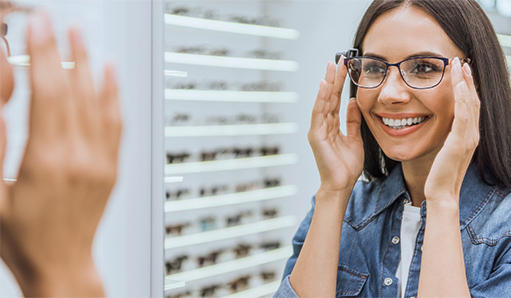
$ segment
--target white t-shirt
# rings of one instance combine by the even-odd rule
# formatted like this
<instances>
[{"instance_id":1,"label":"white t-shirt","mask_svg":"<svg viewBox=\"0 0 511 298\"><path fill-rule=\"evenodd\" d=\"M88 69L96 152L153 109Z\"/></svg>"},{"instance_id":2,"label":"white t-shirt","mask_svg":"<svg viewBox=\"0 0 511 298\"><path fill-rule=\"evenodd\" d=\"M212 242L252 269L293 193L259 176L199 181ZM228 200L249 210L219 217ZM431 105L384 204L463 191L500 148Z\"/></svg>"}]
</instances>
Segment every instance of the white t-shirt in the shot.
<instances>
[{"instance_id":1,"label":"white t-shirt","mask_svg":"<svg viewBox=\"0 0 511 298\"><path fill-rule=\"evenodd\" d=\"M411 202L404 205L403 218L402 216L401 233L400 241L401 249L401 257L396 274L399 279L399 297L404 297L408 279L409 271L414 250L417 235L421 225L420 207L411 206Z\"/></svg>"}]
</instances>

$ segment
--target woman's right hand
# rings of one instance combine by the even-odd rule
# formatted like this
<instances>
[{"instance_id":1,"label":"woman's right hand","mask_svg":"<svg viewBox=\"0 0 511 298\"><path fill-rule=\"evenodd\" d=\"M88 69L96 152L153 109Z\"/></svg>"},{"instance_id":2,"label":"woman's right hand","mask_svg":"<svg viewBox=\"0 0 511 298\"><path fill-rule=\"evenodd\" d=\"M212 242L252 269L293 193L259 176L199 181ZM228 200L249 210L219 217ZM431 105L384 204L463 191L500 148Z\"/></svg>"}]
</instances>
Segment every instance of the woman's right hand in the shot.
<instances>
[{"instance_id":1,"label":"woman's right hand","mask_svg":"<svg viewBox=\"0 0 511 298\"><path fill-rule=\"evenodd\" d=\"M337 68L334 63L329 62L325 79L321 81L320 87L312 114L311 126L307 136L314 154L321 180L320 190L326 192L339 192L350 191L362 173L364 161L364 149L360 129L362 117L355 98L350 99L347 109L347 136L340 131L340 122L339 115L342 91L347 72L344 62L344 56L339 61Z\"/></svg>"}]
</instances>

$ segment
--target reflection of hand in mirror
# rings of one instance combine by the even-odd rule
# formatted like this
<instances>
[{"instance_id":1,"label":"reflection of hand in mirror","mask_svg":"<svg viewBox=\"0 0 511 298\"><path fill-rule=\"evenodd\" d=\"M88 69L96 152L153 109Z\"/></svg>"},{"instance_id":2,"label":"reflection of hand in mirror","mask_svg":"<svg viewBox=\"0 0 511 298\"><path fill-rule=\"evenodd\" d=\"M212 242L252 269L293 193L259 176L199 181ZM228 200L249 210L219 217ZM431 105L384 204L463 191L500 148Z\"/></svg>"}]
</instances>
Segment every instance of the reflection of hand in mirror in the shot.
<instances>
[{"instance_id":1,"label":"reflection of hand in mirror","mask_svg":"<svg viewBox=\"0 0 511 298\"><path fill-rule=\"evenodd\" d=\"M118 155L121 132L121 119L116 81L112 65L105 67L103 87L95 88L85 47L78 29L69 29L70 46L75 66L74 70L63 70L49 16L45 12L31 15L26 37L28 53L31 57L30 79L31 97L28 139L16 182L8 185L2 180L0 184L1 257L13 272L25 296L104 296L103 286L92 259L92 244L96 229L116 180ZM6 59L5 53L0 52L2 104L9 99L13 86L13 71ZM3 164L6 148L6 129L4 121L0 114L0 171Z\"/></svg>"}]
</instances>

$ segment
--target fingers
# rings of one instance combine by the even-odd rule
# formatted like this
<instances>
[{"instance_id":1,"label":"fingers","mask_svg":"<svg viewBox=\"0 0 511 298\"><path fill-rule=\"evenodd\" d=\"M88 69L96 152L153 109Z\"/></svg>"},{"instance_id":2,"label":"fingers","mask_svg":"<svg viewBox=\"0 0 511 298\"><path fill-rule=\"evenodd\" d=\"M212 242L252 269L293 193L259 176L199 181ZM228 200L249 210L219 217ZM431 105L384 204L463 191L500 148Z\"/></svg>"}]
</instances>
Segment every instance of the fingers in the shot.
<instances>
[{"instance_id":1,"label":"fingers","mask_svg":"<svg viewBox=\"0 0 511 298\"><path fill-rule=\"evenodd\" d=\"M332 84L328 83L327 79L330 79L332 82L335 75L335 65L329 61L327 68L327 72L325 76L325 80L320 81L320 86L316 100L313 109L311 120L311 129L316 129L321 127L322 123L328 112L329 108L329 104L328 100L331 98L331 94Z\"/></svg>"},{"instance_id":2,"label":"fingers","mask_svg":"<svg viewBox=\"0 0 511 298\"><path fill-rule=\"evenodd\" d=\"M341 57L336 69L335 64L329 61L325 78L320 84L320 89L317 96L315 104L313 108L313 112L311 124L311 128L318 128L322 125L323 121L328 114L338 115L340 108L340 99L347 72L343 63L345 57Z\"/></svg>"},{"instance_id":3,"label":"fingers","mask_svg":"<svg viewBox=\"0 0 511 298\"><path fill-rule=\"evenodd\" d=\"M0 105L4 104L8 101L11 96L14 89L14 76L12 67L8 61L4 51L0 48Z\"/></svg>"},{"instance_id":4,"label":"fingers","mask_svg":"<svg viewBox=\"0 0 511 298\"><path fill-rule=\"evenodd\" d=\"M69 71L70 77L70 85L73 91L74 96L73 96L75 107L75 117L83 132L90 137L96 135L96 133L100 128L99 117L97 111L99 107L93 80L90 68L87 54L80 31L76 28L73 28L68 31L68 36L70 44L72 58L75 64L74 69Z\"/></svg>"},{"instance_id":5,"label":"fingers","mask_svg":"<svg viewBox=\"0 0 511 298\"><path fill-rule=\"evenodd\" d=\"M111 159L117 162L117 157L120 143L122 128L122 120L119 101L118 88L113 65L108 65L105 67L104 84L101 93L100 105L101 105L100 111L102 116L101 118L103 135L103 142L107 147L106 149Z\"/></svg>"},{"instance_id":6,"label":"fingers","mask_svg":"<svg viewBox=\"0 0 511 298\"><path fill-rule=\"evenodd\" d=\"M454 91L455 104L454 117L452 132L456 133L468 146L469 150L475 149L479 140L479 116L480 102L471 72L470 66L466 64L462 67L458 58L455 58L452 63L451 78Z\"/></svg>"},{"instance_id":7,"label":"fingers","mask_svg":"<svg viewBox=\"0 0 511 298\"><path fill-rule=\"evenodd\" d=\"M31 58L30 76L32 93L30 131L35 133L35 135L45 137L49 134L53 134L60 129L64 129L67 125L67 115L64 111L69 110L70 101L60 99L68 96L67 79L61 65L61 60L58 52L55 38L52 31L50 19L47 13L42 12L38 12L31 19L27 32L27 41L28 53Z\"/></svg>"},{"instance_id":8,"label":"fingers","mask_svg":"<svg viewBox=\"0 0 511 298\"><path fill-rule=\"evenodd\" d=\"M341 103L341 96L343 88L346 78L347 74L347 70L344 64L344 56L342 56L338 63L337 68L333 89L331 101L336 103L334 110L334 113L339 114Z\"/></svg>"},{"instance_id":9,"label":"fingers","mask_svg":"<svg viewBox=\"0 0 511 298\"><path fill-rule=\"evenodd\" d=\"M455 110L455 115L463 116L459 113L465 112L478 113L480 102L475 85L470 67L467 63L462 67L460 62L458 58L455 58L452 63L451 77L452 83L454 90L454 94L455 100L457 104L461 103L465 104L463 105L456 106L456 108L460 108L462 110Z\"/></svg>"}]
</instances>

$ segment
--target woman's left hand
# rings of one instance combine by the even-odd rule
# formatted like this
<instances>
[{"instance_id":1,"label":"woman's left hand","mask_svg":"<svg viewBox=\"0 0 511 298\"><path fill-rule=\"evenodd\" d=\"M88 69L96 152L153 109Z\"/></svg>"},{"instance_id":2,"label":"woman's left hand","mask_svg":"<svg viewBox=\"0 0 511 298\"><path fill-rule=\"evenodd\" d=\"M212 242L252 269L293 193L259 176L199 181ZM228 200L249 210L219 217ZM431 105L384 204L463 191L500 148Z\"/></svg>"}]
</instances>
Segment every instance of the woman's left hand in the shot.
<instances>
[{"instance_id":1,"label":"woman's left hand","mask_svg":"<svg viewBox=\"0 0 511 298\"><path fill-rule=\"evenodd\" d=\"M479 120L480 102L471 72L470 66L466 64L462 67L458 58L455 58L451 64L451 78L454 91L455 105L454 118L451 130L442 148L437 155L434 161L425 184L425 196L428 202L436 202L447 203L450 201L445 201L445 197L458 198L451 203L455 203L457 209L459 202L459 194L463 180L476 148L479 142Z\"/></svg>"},{"instance_id":2,"label":"woman's left hand","mask_svg":"<svg viewBox=\"0 0 511 298\"><path fill-rule=\"evenodd\" d=\"M48 13L39 12L32 16L27 33L27 49L31 59L30 76L31 96L28 139L16 183L7 184L0 180L0 222L1 226L0 255L16 277L25 296L30 297L52 296L57 297L93 297L104 296L104 290L92 257L92 248L95 232L117 178L118 158L122 126L117 83L112 66L106 66L103 86L99 88L95 85L89 63L87 52L80 33L76 28L69 30L70 49L75 66L71 71L62 68L56 40ZM6 146L5 127L0 116L0 177ZM8 63L4 55L0 52L0 62Z\"/></svg>"}]
</instances>

